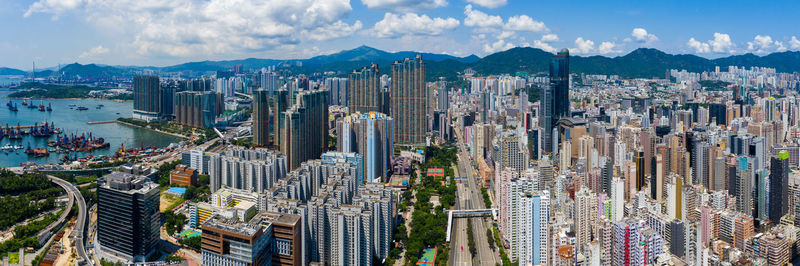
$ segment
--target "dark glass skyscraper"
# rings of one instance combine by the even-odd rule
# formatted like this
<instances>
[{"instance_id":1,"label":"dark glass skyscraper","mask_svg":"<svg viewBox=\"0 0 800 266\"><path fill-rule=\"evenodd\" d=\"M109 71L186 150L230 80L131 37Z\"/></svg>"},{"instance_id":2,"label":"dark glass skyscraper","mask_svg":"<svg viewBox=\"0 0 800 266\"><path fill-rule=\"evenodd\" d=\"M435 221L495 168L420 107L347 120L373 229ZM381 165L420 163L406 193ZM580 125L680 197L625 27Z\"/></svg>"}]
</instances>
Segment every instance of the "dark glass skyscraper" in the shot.
<instances>
[{"instance_id":1,"label":"dark glass skyscraper","mask_svg":"<svg viewBox=\"0 0 800 266\"><path fill-rule=\"evenodd\" d=\"M770 179L769 183L770 189L769 195L770 195L768 211L768 218L775 224L779 224L781 219L788 211L789 202L788 191L789 184L788 181L788 171L789 163L788 159L789 155L787 151L781 151L777 157L771 157L770 174Z\"/></svg>"},{"instance_id":2,"label":"dark glass skyscraper","mask_svg":"<svg viewBox=\"0 0 800 266\"><path fill-rule=\"evenodd\" d=\"M133 96L134 100L133 118L148 121L157 120L161 111L160 92L160 84L158 76L134 76Z\"/></svg>"},{"instance_id":3,"label":"dark glass skyscraper","mask_svg":"<svg viewBox=\"0 0 800 266\"><path fill-rule=\"evenodd\" d=\"M569 85L569 52L565 47L551 59L550 66L550 86L554 89L553 119L556 121L563 117L570 117Z\"/></svg>"},{"instance_id":4,"label":"dark glass skyscraper","mask_svg":"<svg viewBox=\"0 0 800 266\"><path fill-rule=\"evenodd\" d=\"M159 208L160 203L158 184L151 182L147 177L118 172L114 172L98 180L97 195L97 230L99 249L107 254L133 262L143 262L155 252L160 241L159 230L161 223Z\"/></svg>"},{"instance_id":5,"label":"dark glass skyscraper","mask_svg":"<svg viewBox=\"0 0 800 266\"><path fill-rule=\"evenodd\" d=\"M544 152L552 153L557 147L554 146L552 133L557 121L562 117L570 117L569 96L569 51L565 48L551 58L550 69L549 85L541 90L540 115L540 125L543 129L542 140L542 148Z\"/></svg>"},{"instance_id":6,"label":"dark glass skyscraper","mask_svg":"<svg viewBox=\"0 0 800 266\"><path fill-rule=\"evenodd\" d=\"M313 90L311 91L303 91L298 94L295 104L282 113L283 120L280 124L280 130L281 134L280 143L280 151L287 156L287 164L289 169L293 170L300 166L302 162L317 158L327 150L328 142L328 91L322 90Z\"/></svg>"},{"instance_id":7,"label":"dark glass skyscraper","mask_svg":"<svg viewBox=\"0 0 800 266\"><path fill-rule=\"evenodd\" d=\"M253 145L263 147L269 145L269 122L270 116L269 112L270 98L269 92L263 89L259 89L253 92L253 110L252 114L253 122Z\"/></svg>"}]
</instances>

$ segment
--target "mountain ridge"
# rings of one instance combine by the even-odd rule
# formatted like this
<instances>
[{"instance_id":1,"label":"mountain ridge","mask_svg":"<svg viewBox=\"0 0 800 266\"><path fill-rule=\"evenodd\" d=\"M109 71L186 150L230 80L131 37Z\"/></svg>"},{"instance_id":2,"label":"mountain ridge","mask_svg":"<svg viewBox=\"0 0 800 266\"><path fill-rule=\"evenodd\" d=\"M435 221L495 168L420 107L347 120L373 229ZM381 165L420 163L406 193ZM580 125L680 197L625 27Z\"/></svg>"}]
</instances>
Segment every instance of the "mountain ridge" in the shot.
<instances>
[{"instance_id":1,"label":"mountain ridge","mask_svg":"<svg viewBox=\"0 0 800 266\"><path fill-rule=\"evenodd\" d=\"M472 55L461 57L443 54L421 53L410 51L389 52L363 45L356 48L326 55L320 55L305 59L288 59L284 60L255 58L213 61L209 60L189 62L164 67L142 66L113 66L94 64L83 65L76 63L66 65L53 73L61 73L68 77L101 77L133 75L140 70L147 69L165 72L210 72L229 69L235 65L240 65L245 69L258 69L269 66L275 66L279 69L285 69L297 74L308 74L329 71L337 72L341 75L375 62L379 65L381 72L389 74L391 62L421 54L426 63L428 80L434 80L441 76L452 79L465 69L472 68L480 75L503 74L512 74L518 72L540 73L548 71L552 53L531 47L517 47L488 55L482 58ZM750 54L735 55L714 59L710 59L690 54L671 54L652 48L638 48L624 55L609 57L599 55L570 57L570 70L574 73L601 74L617 75L627 78L641 78L664 77L668 69L685 69L692 72L713 71L714 67L740 66L749 67L755 66L776 68L777 72L800 72L800 52L794 51L779 52L761 56ZM29 72L11 68L0 68L0 73L14 73L14 75L25 75Z\"/></svg>"}]
</instances>

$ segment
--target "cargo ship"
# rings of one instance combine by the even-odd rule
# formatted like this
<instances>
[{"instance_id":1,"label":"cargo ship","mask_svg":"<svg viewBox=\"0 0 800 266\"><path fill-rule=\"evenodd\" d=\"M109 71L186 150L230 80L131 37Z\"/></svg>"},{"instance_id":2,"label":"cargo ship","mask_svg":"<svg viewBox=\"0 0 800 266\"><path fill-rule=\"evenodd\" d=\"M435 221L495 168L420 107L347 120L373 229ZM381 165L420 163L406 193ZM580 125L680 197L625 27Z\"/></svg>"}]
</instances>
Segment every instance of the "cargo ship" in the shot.
<instances>
[{"instance_id":1,"label":"cargo ship","mask_svg":"<svg viewBox=\"0 0 800 266\"><path fill-rule=\"evenodd\" d=\"M58 134L55 140L48 141L48 145L52 147L60 148L66 150L79 152L82 151L92 151L98 149L109 148L110 144L106 142L102 137L96 138L93 137L91 131L87 136L85 133L80 135L76 135L72 134L68 136L66 134L62 135Z\"/></svg>"}]
</instances>

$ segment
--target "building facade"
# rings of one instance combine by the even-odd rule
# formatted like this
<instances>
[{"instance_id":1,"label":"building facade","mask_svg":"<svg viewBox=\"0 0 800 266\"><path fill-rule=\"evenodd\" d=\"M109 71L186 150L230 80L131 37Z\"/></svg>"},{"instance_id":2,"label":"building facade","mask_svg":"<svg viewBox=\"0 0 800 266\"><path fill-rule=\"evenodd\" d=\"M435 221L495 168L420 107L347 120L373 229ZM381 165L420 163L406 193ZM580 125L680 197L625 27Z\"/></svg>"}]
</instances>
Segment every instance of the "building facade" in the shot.
<instances>
[{"instance_id":1,"label":"building facade","mask_svg":"<svg viewBox=\"0 0 800 266\"><path fill-rule=\"evenodd\" d=\"M161 215L159 211L159 191L158 184L154 183L148 178L120 172L114 172L99 179L97 191L97 229L98 249L101 257L114 261L143 262L151 255L157 251L160 238Z\"/></svg>"},{"instance_id":2,"label":"building facade","mask_svg":"<svg viewBox=\"0 0 800 266\"><path fill-rule=\"evenodd\" d=\"M420 54L413 59L406 59L401 62L396 60L391 67L391 105L390 110L391 116L395 121L394 138L394 142L398 144L417 145L425 143L427 124L426 114L427 106L426 68Z\"/></svg>"}]
</instances>

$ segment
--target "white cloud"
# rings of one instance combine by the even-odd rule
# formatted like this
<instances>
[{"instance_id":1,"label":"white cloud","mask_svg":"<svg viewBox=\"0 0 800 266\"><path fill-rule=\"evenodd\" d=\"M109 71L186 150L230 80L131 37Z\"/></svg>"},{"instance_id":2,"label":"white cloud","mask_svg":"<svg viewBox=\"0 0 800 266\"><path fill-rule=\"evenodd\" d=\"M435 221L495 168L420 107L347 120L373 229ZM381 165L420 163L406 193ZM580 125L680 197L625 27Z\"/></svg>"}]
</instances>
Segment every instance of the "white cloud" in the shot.
<instances>
[{"instance_id":1,"label":"white cloud","mask_svg":"<svg viewBox=\"0 0 800 266\"><path fill-rule=\"evenodd\" d=\"M649 43L653 42L658 40L658 37L656 35L649 33L643 28L634 28L632 31L631 36L636 40L640 42Z\"/></svg>"},{"instance_id":2,"label":"white cloud","mask_svg":"<svg viewBox=\"0 0 800 266\"><path fill-rule=\"evenodd\" d=\"M714 39L706 42L702 42L695 40L697 39L692 38L687 42L687 46L695 50L696 53L708 53L712 52L717 53L727 53L731 54L736 52L735 45L728 34L714 32Z\"/></svg>"},{"instance_id":3,"label":"white cloud","mask_svg":"<svg viewBox=\"0 0 800 266\"><path fill-rule=\"evenodd\" d=\"M541 41L544 42L554 42L559 41L559 37L555 34L549 33L551 34L546 34L542 36Z\"/></svg>"},{"instance_id":4,"label":"white cloud","mask_svg":"<svg viewBox=\"0 0 800 266\"><path fill-rule=\"evenodd\" d=\"M481 6L488 8L495 8L503 6L507 4L507 0L465 0L468 2L474 3Z\"/></svg>"},{"instance_id":5,"label":"white cloud","mask_svg":"<svg viewBox=\"0 0 800 266\"><path fill-rule=\"evenodd\" d=\"M735 53L735 46L731 40L730 36L727 34L714 32L714 39L709 41L713 52L720 53Z\"/></svg>"},{"instance_id":6,"label":"white cloud","mask_svg":"<svg viewBox=\"0 0 800 266\"><path fill-rule=\"evenodd\" d=\"M490 45L491 44L485 44L484 47L484 52L489 53L493 53L507 50L515 47L512 43L508 42L505 42L505 40L500 39L495 42Z\"/></svg>"},{"instance_id":7,"label":"white cloud","mask_svg":"<svg viewBox=\"0 0 800 266\"><path fill-rule=\"evenodd\" d=\"M756 54L766 54L772 52L782 52L788 50L782 42L778 41L773 41L771 37L769 36L756 35L753 41L747 42L748 46L747 50ZM795 45L791 43L798 40L794 36L792 41L790 39L790 46Z\"/></svg>"},{"instance_id":8,"label":"white cloud","mask_svg":"<svg viewBox=\"0 0 800 266\"><path fill-rule=\"evenodd\" d=\"M556 52L556 48L555 48L548 43L542 40L535 40L533 44L531 46L551 53L555 53Z\"/></svg>"},{"instance_id":9,"label":"white cloud","mask_svg":"<svg viewBox=\"0 0 800 266\"><path fill-rule=\"evenodd\" d=\"M503 27L503 19L499 16L492 16L477 10L473 9L471 4L468 4L465 8L464 15L465 13L464 26L484 28L495 27Z\"/></svg>"},{"instance_id":10,"label":"white cloud","mask_svg":"<svg viewBox=\"0 0 800 266\"><path fill-rule=\"evenodd\" d=\"M507 30L521 31L540 32L545 32L550 31L543 22L533 20L533 19L526 15L521 15L519 16L513 16L509 18L504 28Z\"/></svg>"},{"instance_id":11,"label":"white cloud","mask_svg":"<svg viewBox=\"0 0 800 266\"><path fill-rule=\"evenodd\" d=\"M619 45L613 42L602 42L599 46L597 51L601 54L608 54L619 53L621 52L620 47Z\"/></svg>"},{"instance_id":12,"label":"white cloud","mask_svg":"<svg viewBox=\"0 0 800 266\"><path fill-rule=\"evenodd\" d=\"M139 0L39 0L29 6L24 16L30 16L39 13L52 14L54 19L67 12L86 19L89 24L101 26L110 25L132 34L132 40L125 40L128 49L132 49L142 55L162 55L183 57L195 55L205 56L235 53L247 53L291 47L305 41L316 41L349 36L362 27L360 20L350 25L342 20L352 11L349 0L177 0L170 1Z\"/></svg>"},{"instance_id":13,"label":"white cloud","mask_svg":"<svg viewBox=\"0 0 800 266\"><path fill-rule=\"evenodd\" d=\"M800 49L800 40L798 40L796 36L792 36L791 40L789 42L790 48L793 49Z\"/></svg>"},{"instance_id":14,"label":"white cloud","mask_svg":"<svg viewBox=\"0 0 800 266\"><path fill-rule=\"evenodd\" d=\"M504 31L500 33L500 35L496 38L501 39L506 39L511 37L515 35L515 32L513 31Z\"/></svg>"},{"instance_id":15,"label":"white cloud","mask_svg":"<svg viewBox=\"0 0 800 266\"><path fill-rule=\"evenodd\" d=\"M33 14L41 12L44 13L50 13L54 14L53 19L57 19L59 15L70 10L74 10L87 4L87 0L41 0L32 4L24 14L24 17L28 17Z\"/></svg>"},{"instance_id":16,"label":"white cloud","mask_svg":"<svg viewBox=\"0 0 800 266\"><path fill-rule=\"evenodd\" d=\"M342 21L338 21L332 24L325 26L316 28L309 30L304 30L302 35L307 36L310 40L322 41L344 37L352 35L363 27L363 24L357 20L352 26Z\"/></svg>"},{"instance_id":17,"label":"white cloud","mask_svg":"<svg viewBox=\"0 0 800 266\"><path fill-rule=\"evenodd\" d=\"M534 19L526 15L510 16L506 22L499 16L493 15L489 15L481 11L473 9L473 5L469 4L465 6L465 12L464 25L470 27L476 27L477 31L488 32L501 29L507 31L517 31L540 32L549 32L549 30L543 22L534 20Z\"/></svg>"},{"instance_id":18,"label":"white cloud","mask_svg":"<svg viewBox=\"0 0 800 266\"><path fill-rule=\"evenodd\" d=\"M709 44L698 41L691 37L687 43L687 44L690 48L694 49L696 53L709 53L710 51L710 46Z\"/></svg>"},{"instance_id":19,"label":"white cloud","mask_svg":"<svg viewBox=\"0 0 800 266\"><path fill-rule=\"evenodd\" d=\"M576 47L569 50L573 51L578 54L585 54L593 52L595 48L594 46L594 42L590 40L585 40L581 37L579 37L575 40L574 44L575 42Z\"/></svg>"},{"instance_id":20,"label":"white cloud","mask_svg":"<svg viewBox=\"0 0 800 266\"><path fill-rule=\"evenodd\" d=\"M83 52L79 57L81 59L94 59L98 56L104 55L108 53L109 49L102 46L103 45L99 45L97 46L92 48L87 51Z\"/></svg>"},{"instance_id":21,"label":"white cloud","mask_svg":"<svg viewBox=\"0 0 800 266\"><path fill-rule=\"evenodd\" d=\"M409 12L422 10L435 9L435 8L447 6L448 2L445 0L362 0L362 3L369 8L379 9L392 10L400 12Z\"/></svg>"},{"instance_id":22,"label":"white cloud","mask_svg":"<svg viewBox=\"0 0 800 266\"><path fill-rule=\"evenodd\" d=\"M460 23L457 19L451 18L431 18L426 15L418 15L414 13L407 13L401 16L391 13L385 13L384 19L376 23L371 32L377 37L384 38L392 38L405 35L428 35L433 36L442 34L445 30L451 30L457 27Z\"/></svg>"}]
</instances>

